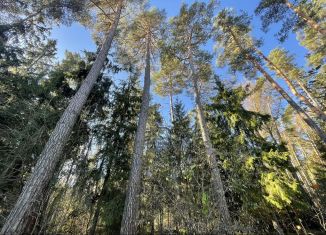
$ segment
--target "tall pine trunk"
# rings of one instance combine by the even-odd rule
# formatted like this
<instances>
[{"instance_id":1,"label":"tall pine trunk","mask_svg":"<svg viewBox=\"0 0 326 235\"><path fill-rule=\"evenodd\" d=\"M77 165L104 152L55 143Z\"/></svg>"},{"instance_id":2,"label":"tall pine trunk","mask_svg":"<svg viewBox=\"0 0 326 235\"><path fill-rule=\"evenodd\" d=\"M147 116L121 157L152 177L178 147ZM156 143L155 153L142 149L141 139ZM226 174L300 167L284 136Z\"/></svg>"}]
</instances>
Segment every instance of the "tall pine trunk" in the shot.
<instances>
[{"instance_id":1,"label":"tall pine trunk","mask_svg":"<svg viewBox=\"0 0 326 235\"><path fill-rule=\"evenodd\" d=\"M33 172L23 188L22 192L19 197L14 207L7 218L0 234L23 234L27 225L31 212L38 207L38 202L43 196L43 194L51 179L54 174L56 166L60 159L65 144L68 140L73 127L91 91L102 69L109 50L111 46L119 21L122 8L122 0L115 17L114 22L92 67L86 78L77 92L70 102L57 124L50 137L41 154Z\"/></svg>"},{"instance_id":2,"label":"tall pine trunk","mask_svg":"<svg viewBox=\"0 0 326 235\"><path fill-rule=\"evenodd\" d=\"M246 55L248 59L259 72L268 80L275 90L281 94L281 95L298 114L305 122L310 128L314 130L321 140L325 143L326 143L326 134L308 114L295 102L279 84L272 78L260 64L253 56L246 54L248 55ZM241 43L236 36L230 27L228 29L231 35L239 48L243 51L245 51L243 48Z\"/></svg>"},{"instance_id":3,"label":"tall pine trunk","mask_svg":"<svg viewBox=\"0 0 326 235\"><path fill-rule=\"evenodd\" d=\"M218 230L219 234L232 234L232 223L225 195L225 193L219 170L218 165L216 158L216 154L211 142L205 117L200 95L197 78L195 76L195 69L191 61L190 62L193 86L194 86L194 95L196 106L198 120L200 127L201 133L205 148L208 159L208 162L211 169L212 178L212 182L213 188L216 198L220 216L219 224L219 228Z\"/></svg>"},{"instance_id":4,"label":"tall pine trunk","mask_svg":"<svg viewBox=\"0 0 326 235\"><path fill-rule=\"evenodd\" d=\"M326 35L326 30L324 29L315 21L309 16L299 9L299 7L295 7L289 0L285 0L285 3L287 7L293 11L302 19L312 28L316 30L323 35Z\"/></svg>"},{"instance_id":5,"label":"tall pine trunk","mask_svg":"<svg viewBox=\"0 0 326 235\"><path fill-rule=\"evenodd\" d=\"M281 69L277 66L268 58L260 51L256 48L255 49L260 56L269 64L276 70L277 74L281 76L287 84L292 94L299 98L300 100L301 101L308 106L311 111L320 119L324 121L326 121L326 114L320 109L311 103L309 99L298 92L296 88L293 84L292 82Z\"/></svg>"},{"instance_id":6,"label":"tall pine trunk","mask_svg":"<svg viewBox=\"0 0 326 235\"><path fill-rule=\"evenodd\" d=\"M150 43L150 38L148 38L146 52L146 63L144 79L144 86L143 91L141 108L136 135L134 146L134 151L133 160L131 168L126 196L120 233L124 235L133 234L137 233L138 220L139 208L139 200L141 185L142 159L144 147L145 139L145 134L149 108L150 96Z\"/></svg>"}]
</instances>

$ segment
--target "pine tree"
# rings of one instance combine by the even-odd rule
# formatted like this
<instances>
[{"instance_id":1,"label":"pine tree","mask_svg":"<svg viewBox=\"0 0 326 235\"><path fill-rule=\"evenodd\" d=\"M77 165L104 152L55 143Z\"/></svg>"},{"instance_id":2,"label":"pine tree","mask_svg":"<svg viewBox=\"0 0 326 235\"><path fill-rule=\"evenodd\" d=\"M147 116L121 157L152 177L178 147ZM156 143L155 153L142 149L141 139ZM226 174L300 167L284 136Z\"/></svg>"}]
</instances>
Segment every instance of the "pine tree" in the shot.
<instances>
[{"instance_id":1,"label":"pine tree","mask_svg":"<svg viewBox=\"0 0 326 235\"><path fill-rule=\"evenodd\" d=\"M211 0L210 4L206 4L197 2L190 6L183 5L178 16L172 19L171 25L172 29L173 41L175 45L174 48L177 58L180 58L183 63L188 64L189 78L192 85L196 107L198 120L202 135L203 140L206 150L208 160L212 173L212 180L219 211L220 215L220 223L218 228L220 233L228 233L232 232L232 223L225 197L225 193L220 175L220 172L217 163L217 154L211 143L210 136L204 113L200 88L199 83L210 78L211 70L209 65L211 57L209 54L200 49L201 45L208 41L211 35L211 27L212 19L215 7L215 2Z\"/></svg>"},{"instance_id":2,"label":"pine tree","mask_svg":"<svg viewBox=\"0 0 326 235\"><path fill-rule=\"evenodd\" d=\"M322 120L326 121L326 114L322 110L322 109L316 100L312 96L308 90L307 90L305 85L300 81L300 77L304 77L304 72L296 67L293 62L293 57L290 57L284 50L278 49L274 49L270 54L268 58L262 55L269 65L270 68L276 72L278 76L282 77L288 85L292 93L300 99L303 103L309 107L314 114ZM298 84L304 91L308 97L303 95L298 92L296 86L295 88L294 82L298 83Z\"/></svg>"},{"instance_id":3,"label":"pine tree","mask_svg":"<svg viewBox=\"0 0 326 235\"><path fill-rule=\"evenodd\" d=\"M262 14L261 18L263 23L263 29L267 30L268 26L272 23L276 23L283 20L283 25L282 29L279 33L280 39L283 40L287 37L288 30L299 30L305 24L315 31L319 32L322 36L326 34L323 24L322 13L323 9L322 2L317 0L318 1L295 1L299 3L296 7L290 0L262 0L259 4L255 11L257 15L258 14Z\"/></svg>"},{"instance_id":4,"label":"pine tree","mask_svg":"<svg viewBox=\"0 0 326 235\"><path fill-rule=\"evenodd\" d=\"M1 125L8 126L2 130L3 135L1 137L3 141L2 149L6 149L3 160L9 164L3 170L3 180L1 184L3 188L4 197L6 206L2 208L3 212L2 216L7 215L8 209L14 205L14 201L19 195L19 191L6 191L6 184L11 183L7 180L11 178L17 182L17 188L21 188L25 179L30 173L37 160L35 156L40 153L44 144L50 133L54 128L57 120L62 113L62 106L65 106L76 92L76 88L86 76L94 59L94 54L90 53L86 53L84 57L71 53L67 53L65 59L51 71L46 79L41 78L34 81L30 78L22 77L23 78L15 77L16 91L11 88L10 92L12 97L16 96L16 99L7 98L13 101L2 107L1 114ZM65 156L76 153L74 148L78 149L79 145L79 141L83 141L86 130L85 125L85 119L79 118L72 132L73 138L67 144L67 148L72 151L65 151ZM15 143L6 138L10 135L21 140L14 145L9 143ZM21 120L13 119L19 112L25 113ZM5 95L9 90L10 86L3 84L5 89ZM32 140L35 143L31 146L28 142ZM9 110L14 116L8 116ZM13 176L10 176L13 170L15 172ZM14 126L19 129L13 130ZM38 219L38 214L34 216ZM43 199L38 201L42 203ZM30 100L29 104L26 100ZM33 227L33 224L28 225Z\"/></svg>"},{"instance_id":5,"label":"pine tree","mask_svg":"<svg viewBox=\"0 0 326 235\"><path fill-rule=\"evenodd\" d=\"M185 82L184 82L181 70L182 70L180 61L172 56L167 54L167 55L162 54L161 57L161 69L158 73L154 74L153 78L155 85L155 92L162 96L169 96L170 114L170 119L172 124L174 120L173 107L173 96L182 92L182 88L185 87Z\"/></svg>"},{"instance_id":6,"label":"pine tree","mask_svg":"<svg viewBox=\"0 0 326 235\"><path fill-rule=\"evenodd\" d=\"M57 164L60 158L64 145L68 139L77 118L80 113L95 82L98 77L103 66L115 34L119 22L120 16L123 6L123 1L117 2L117 7L114 22L98 55L88 75L76 94L72 99L58 122L42 152L36 165L32 175L26 183L18 200L7 219L0 233L23 233L26 225L26 220L28 217L30 212L35 206L35 202L40 196L46 188L54 173Z\"/></svg>"},{"instance_id":7,"label":"pine tree","mask_svg":"<svg viewBox=\"0 0 326 235\"><path fill-rule=\"evenodd\" d=\"M322 129L317 124L285 91L266 71L261 64L259 55L256 55L255 41L248 35L250 31L249 24L250 26L250 20L244 15L237 16L233 13L226 10L222 10L216 19L216 25L217 29L216 40L223 49L223 50L219 55L219 62L221 67L228 63L232 71L242 71L247 75L254 77L255 75L255 70L258 70L272 85L293 108L307 124L307 125L313 129L323 142L326 142L326 135ZM229 41L225 39L229 37L233 39ZM256 44L260 44L256 40Z\"/></svg>"},{"instance_id":8,"label":"pine tree","mask_svg":"<svg viewBox=\"0 0 326 235\"><path fill-rule=\"evenodd\" d=\"M134 49L139 48L141 53L145 58L144 85L142 98L142 102L134 145L134 153L129 180L124 210L121 227L121 234L135 234L137 230L139 209L139 198L141 183L142 161L145 139L145 133L148 116L150 97L151 67L151 55L155 53L157 48L164 18L164 13L154 9L152 9L139 15L131 27L128 37L129 46Z\"/></svg>"}]
</instances>

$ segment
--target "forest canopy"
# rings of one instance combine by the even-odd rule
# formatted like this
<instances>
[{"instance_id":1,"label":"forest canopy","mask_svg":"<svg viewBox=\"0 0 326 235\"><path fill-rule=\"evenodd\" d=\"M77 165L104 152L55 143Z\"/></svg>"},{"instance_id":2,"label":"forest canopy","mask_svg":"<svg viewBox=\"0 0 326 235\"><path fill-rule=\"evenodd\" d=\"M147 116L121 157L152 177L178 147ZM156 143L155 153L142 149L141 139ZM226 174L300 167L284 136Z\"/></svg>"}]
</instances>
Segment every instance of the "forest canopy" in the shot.
<instances>
[{"instance_id":1,"label":"forest canopy","mask_svg":"<svg viewBox=\"0 0 326 235\"><path fill-rule=\"evenodd\" d=\"M132 0L2 0L0 4L0 235L41 234L250 234L326 234L326 4L324 0L262 0L248 1L244 11L244 1L208 0L204 1ZM97 49L92 52L83 40L75 41L83 51L76 52L73 48L65 48L65 56L57 56L64 46L53 36L54 29L67 31L60 40L68 40L74 27L86 30Z\"/></svg>"}]
</instances>

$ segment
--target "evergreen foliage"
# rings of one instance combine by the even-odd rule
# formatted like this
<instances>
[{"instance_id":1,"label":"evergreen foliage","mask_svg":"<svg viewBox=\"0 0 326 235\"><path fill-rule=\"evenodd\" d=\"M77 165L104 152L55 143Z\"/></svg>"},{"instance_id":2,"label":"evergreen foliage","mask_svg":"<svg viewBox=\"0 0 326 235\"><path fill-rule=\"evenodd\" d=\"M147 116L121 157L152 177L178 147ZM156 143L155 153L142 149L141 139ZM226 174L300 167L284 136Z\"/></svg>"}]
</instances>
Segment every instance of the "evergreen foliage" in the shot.
<instances>
[{"instance_id":1,"label":"evergreen foliage","mask_svg":"<svg viewBox=\"0 0 326 235\"><path fill-rule=\"evenodd\" d=\"M324 234L326 230L326 172L326 149L324 136L326 132L325 25L325 5L323 0L260 0L254 13L260 16L263 33L268 33L271 24L278 28L276 36L282 43L294 32L299 46L303 46L307 52L305 58L300 58L284 44L269 50L261 50L265 34L252 36L252 17L246 12L237 13L236 9L220 9L216 1L196 1L192 4L182 3L177 15L167 20L165 11L150 7L143 0L11 0L0 1L0 220L1 234L263 234ZM49 37L53 26L68 25L78 22L92 31L98 50L94 52L75 53L66 51L64 58L56 60L57 42ZM157 95L169 98L170 117L163 112ZM192 102L186 103L189 95L195 96ZM216 48L210 48L212 40ZM225 70L217 70L214 64Z\"/></svg>"}]
</instances>

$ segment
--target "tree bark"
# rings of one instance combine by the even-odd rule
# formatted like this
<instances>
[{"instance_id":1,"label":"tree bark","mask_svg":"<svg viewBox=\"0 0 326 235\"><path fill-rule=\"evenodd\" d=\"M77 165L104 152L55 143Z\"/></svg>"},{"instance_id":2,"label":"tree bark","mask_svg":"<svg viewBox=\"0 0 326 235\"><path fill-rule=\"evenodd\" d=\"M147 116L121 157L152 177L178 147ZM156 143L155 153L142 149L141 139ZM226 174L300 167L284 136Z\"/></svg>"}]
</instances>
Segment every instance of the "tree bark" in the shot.
<instances>
[{"instance_id":1,"label":"tree bark","mask_svg":"<svg viewBox=\"0 0 326 235\"><path fill-rule=\"evenodd\" d=\"M270 76L255 58L250 55L247 55L248 60L250 61L259 72L263 74L266 79L270 82L274 89L280 93L281 95L298 114L305 122L310 128L312 128L323 142L326 143L326 134L302 108L293 100L277 82ZM230 33L237 45L242 51L244 49L243 48L240 42L236 36L233 32L231 28L228 28L228 29Z\"/></svg>"},{"instance_id":2,"label":"tree bark","mask_svg":"<svg viewBox=\"0 0 326 235\"><path fill-rule=\"evenodd\" d=\"M133 234L137 233L138 220L139 208L139 200L141 184L142 159L144 147L146 126L148 117L148 115L150 97L150 39L147 39L146 62L145 72L144 79L144 84L141 109L139 117L138 125L136 135L134 147L134 153L128 185L124 208L123 216L121 224L121 228L120 233L124 235Z\"/></svg>"},{"instance_id":3,"label":"tree bark","mask_svg":"<svg viewBox=\"0 0 326 235\"><path fill-rule=\"evenodd\" d=\"M309 16L302 11L297 7L294 6L289 0L285 0L285 2L286 6L296 13L299 17L305 21L310 27L316 30L323 35L326 35L326 30L324 29L315 21Z\"/></svg>"},{"instance_id":4,"label":"tree bark","mask_svg":"<svg viewBox=\"0 0 326 235\"><path fill-rule=\"evenodd\" d=\"M320 119L324 121L326 121L326 114L321 110L310 102L308 98L299 93L295 87L292 82L281 69L277 66L268 58L259 50L256 47L255 49L260 56L269 64L276 70L277 74L279 74L284 80L287 84L293 94L294 95L300 99L300 101L301 101L308 106L313 113Z\"/></svg>"},{"instance_id":5,"label":"tree bark","mask_svg":"<svg viewBox=\"0 0 326 235\"><path fill-rule=\"evenodd\" d=\"M196 104L197 115L200 127L202 137L208 158L208 162L210 166L212 175L212 179L213 189L216 196L217 203L220 215L219 227L218 232L220 234L232 234L232 223L230 215L225 196L225 193L219 170L218 165L216 158L216 154L211 142L206 121L204 114L203 107L201 101L200 93L198 85L198 81L195 75L195 69L191 61L190 62L193 86L194 86L194 96Z\"/></svg>"},{"instance_id":6,"label":"tree bark","mask_svg":"<svg viewBox=\"0 0 326 235\"><path fill-rule=\"evenodd\" d=\"M174 121L174 117L173 102L173 96L171 92L169 95L169 99L170 111L170 115L171 123L175 122Z\"/></svg>"},{"instance_id":7,"label":"tree bark","mask_svg":"<svg viewBox=\"0 0 326 235\"><path fill-rule=\"evenodd\" d=\"M26 223L30 214L37 205L37 201L41 198L55 171L56 166L60 159L61 154L65 144L68 140L69 136L76 121L94 85L101 71L110 48L120 19L121 11L123 6L121 1L112 26L93 65L86 78L77 92L70 102L57 124L42 152L33 172L23 188L22 192L19 197L14 207L8 217L0 233L1 234L23 234L26 227Z\"/></svg>"}]
</instances>

